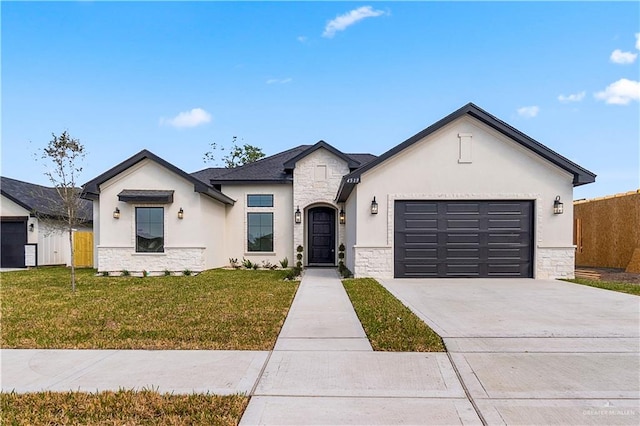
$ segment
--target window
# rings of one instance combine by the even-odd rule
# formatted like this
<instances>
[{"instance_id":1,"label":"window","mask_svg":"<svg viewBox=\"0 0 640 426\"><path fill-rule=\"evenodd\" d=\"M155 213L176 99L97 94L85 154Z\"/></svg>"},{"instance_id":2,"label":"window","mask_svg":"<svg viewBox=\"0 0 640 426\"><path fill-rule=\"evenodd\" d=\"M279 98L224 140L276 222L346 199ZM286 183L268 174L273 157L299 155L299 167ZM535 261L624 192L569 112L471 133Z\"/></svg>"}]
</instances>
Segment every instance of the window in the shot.
<instances>
[{"instance_id":1,"label":"window","mask_svg":"<svg viewBox=\"0 0 640 426\"><path fill-rule=\"evenodd\" d=\"M136 207L136 252L164 252L164 208L160 207Z\"/></svg>"},{"instance_id":2,"label":"window","mask_svg":"<svg viewBox=\"0 0 640 426\"><path fill-rule=\"evenodd\" d=\"M273 207L273 194L251 194L247 196L247 207Z\"/></svg>"},{"instance_id":3,"label":"window","mask_svg":"<svg viewBox=\"0 0 640 426\"><path fill-rule=\"evenodd\" d=\"M248 242L247 247L250 252L273 252L273 213L247 213L248 231L247 236Z\"/></svg>"}]
</instances>

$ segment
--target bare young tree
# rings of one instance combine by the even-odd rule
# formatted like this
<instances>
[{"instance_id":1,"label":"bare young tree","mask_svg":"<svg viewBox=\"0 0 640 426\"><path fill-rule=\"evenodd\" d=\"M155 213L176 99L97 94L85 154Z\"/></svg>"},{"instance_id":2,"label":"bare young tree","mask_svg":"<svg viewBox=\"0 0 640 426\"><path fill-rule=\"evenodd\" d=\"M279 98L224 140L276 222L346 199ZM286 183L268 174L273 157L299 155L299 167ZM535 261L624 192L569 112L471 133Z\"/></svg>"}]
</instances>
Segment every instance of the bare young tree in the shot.
<instances>
[{"instance_id":1,"label":"bare young tree","mask_svg":"<svg viewBox=\"0 0 640 426\"><path fill-rule=\"evenodd\" d=\"M82 166L86 153L85 147L78 140L71 137L66 129L59 137L52 133L53 138L42 151L41 159L45 161L46 169L45 173L55 190L57 198L46 200L50 205L53 214L49 213L46 219L49 225L68 233L70 252L71 274L71 286L74 293L76 288L75 263L73 241L73 232L75 227L86 220L80 213L83 202L81 198L81 190L77 185L77 179L82 170Z\"/></svg>"}]
</instances>

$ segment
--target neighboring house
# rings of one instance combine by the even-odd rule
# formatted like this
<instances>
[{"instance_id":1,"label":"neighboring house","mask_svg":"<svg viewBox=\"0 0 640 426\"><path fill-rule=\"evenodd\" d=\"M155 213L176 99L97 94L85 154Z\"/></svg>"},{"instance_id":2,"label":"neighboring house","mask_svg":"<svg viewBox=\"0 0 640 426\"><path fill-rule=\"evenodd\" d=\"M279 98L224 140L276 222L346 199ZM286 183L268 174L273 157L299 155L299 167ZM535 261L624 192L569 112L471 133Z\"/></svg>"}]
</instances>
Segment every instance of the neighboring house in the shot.
<instances>
[{"instance_id":1,"label":"neighboring house","mask_svg":"<svg viewBox=\"0 0 640 426\"><path fill-rule=\"evenodd\" d=\"M1 217L0 230L1 251L0 249L1 267L6 268L18 268L25 267L25 244L35 246L37 265L70 265L70 254L68 234L55 225L55 221L60 219L60 198L55 188L42 186L5 177L1 177L0 186L1 197L0 212ZM77 227L76 235L92 232L92 222L91 203L82 199L82 208L77 217L84 219L84 224ZM93 266L89 264L79 266Z\"/></svg>"},{"instance_id":2,"label":"neighboring house","mask_svg":"<svg viewBox=\"0 0 640 426\"><path fill-rule=\"evenodd\" d=\"M188 174L145 149L84 185L84 197L93 201L97 267L99 271L180 271L186 269L196 271L228 265L229 258L275 263L286 257L294 264L297 246L303 246L303 265L336 265L339 244L346 244L346 265L357 277L519 277L550 278L574 276L574 247L572 243L572 187L593 182L596 176L474 105L468 104L380 156L344 153L324 141L291 149L235 169L211 168ZM564 201L564 214L554 214L554 204Z\"/></svg>"}]
</instances>

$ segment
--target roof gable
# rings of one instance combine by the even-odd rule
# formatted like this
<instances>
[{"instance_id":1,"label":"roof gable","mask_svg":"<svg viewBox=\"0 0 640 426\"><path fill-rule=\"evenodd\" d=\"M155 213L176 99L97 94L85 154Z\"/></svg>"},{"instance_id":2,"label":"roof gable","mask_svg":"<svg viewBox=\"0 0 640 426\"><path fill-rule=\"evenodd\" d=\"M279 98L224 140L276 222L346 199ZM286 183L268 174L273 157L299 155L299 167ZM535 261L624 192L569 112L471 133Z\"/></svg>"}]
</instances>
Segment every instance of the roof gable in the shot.
<instances>
[{"instance_id":1,"label":"roof gable","mask_svg":"<svg viewBox=\"0 0 640 426\"><path fill-rule=\"evenodd\" d=\"M314 146L308 145L301 145L245 165L229 169L223 168L212 168L204 169L191 174L193 176L202 181L209 184L228 184L278 183L287 184L293 181L292 169L286 169L285 164L298 157L302 158L300 155L306 152L308 156ZM366 164L376 158L373 154L344 154L332 147L331 148L349 159L352 164L356 163L360 165ZM323 145L319 145L316 149L325 145L331 147L323 141Z\"/></svg>"},{"instance_id":2,"label":"roof gable","mask_svg":"<svg viewBox=\"0 0 640 426\"><path fill-rule=\"evenodd\" d=\"M103 183L116 176L142 161L146 159L151 160L181 177L185 179L194 185L194 191L210 197L225 204L233 205L234 201L223 193L213 188L201 180L187 173L168 162L145 149L86 183L83 187L83 198L90 199L98 199L100 191L99 187Z\"/></svg>"},{"instance_id":3,"label":"roof gable","mask_svg":"<svg viewBox=\"0 0 640 426\"><path fill-rule=\"evenodd\" d=\"M573 185L577 186L594 182L596 175L564 157L530 137L472 103L471 102L440 120L391 149L372 161L343 177L336 199L339 202L344 202L348 198L354 187L360 180L362 174L382 163L409 147L454 121L464 116L473 117L548 161L573 175Z\"/></svg>"},{"instance_id":4,"label":"roof gable","mask_svg":"<svg viewBox=\"0 0 640 426\"><path fill-rule=\"evenodd\" d=\"M350 170L358 168L361 164L360 162L345 154L324 141L320 139L320 141L313 145L308 148L297 155L284 163L284 168L287 170L291 170L295 168L295 164L303 158L307 156L321 148L323 148L327 150L347 163Z\"/></svg>"}]
</instances>

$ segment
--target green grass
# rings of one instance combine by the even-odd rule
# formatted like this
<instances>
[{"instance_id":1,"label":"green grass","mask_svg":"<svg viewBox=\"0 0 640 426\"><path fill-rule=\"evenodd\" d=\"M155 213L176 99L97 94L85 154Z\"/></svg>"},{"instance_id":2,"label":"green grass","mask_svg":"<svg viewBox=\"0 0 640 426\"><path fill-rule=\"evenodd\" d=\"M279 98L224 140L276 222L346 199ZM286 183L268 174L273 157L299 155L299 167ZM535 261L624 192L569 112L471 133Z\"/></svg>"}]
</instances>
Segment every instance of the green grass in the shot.
<instances>
[{"instance_id":1,"label":"green grass","mask_svg":"<svg viewBox=\"0 0 640 426\"><path fill-rule=\"evenodd\" d=\"M183 425L187 424L210 425L237 425L248 403L248 397L236 395L222 396L195 394L186 395L160 394L154 391L145 390L138 392L123 390L116 392L85 393L79 392L43 392L22 394L8 393L1 393L2 425L52 425L65 424L84 425L88 424L97 425Z\"/></svg>"},{"instance_id":2,"label":"green grass","mask_svg":"<svg viewBox=\"0 0 640 426\"><path fill-rule=\"evenodd\" d=\"M444 345L440 337L374 279L365 278L361 279L349 279L343 281L344 286L374 350L381 351L426 352L436 352L445 350Z\"/></svg>"},{"instance_id":3,"label":"green grass","mask_svg":"<svg viewBox=\"0 0 640 426\"><path fill-rule=\"evenodd\" d=\"M299 283L283 281L285 271L210 270L196 276L130 277L109 277L95 276L95 270L78 270L76 293L70 292L69 271L64 268L41 268L28 271L1 273L1 348L163 349L272 350Z\"/></svg>"},{"instance_id":4,"label":"green grass","mask_svg":"<svg viewBox=\"0 0 640 426\"><path fill-rule=\"evenodd\" d=\"M599 288L625 293L640 296L640 284L636 284L623 282L605 281L593 280L578 278L573 279L568 279L564 281L580 284Z\"/></svg>"}]
</instances>

